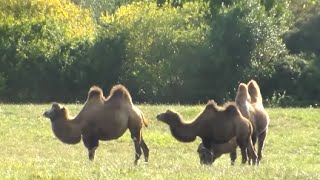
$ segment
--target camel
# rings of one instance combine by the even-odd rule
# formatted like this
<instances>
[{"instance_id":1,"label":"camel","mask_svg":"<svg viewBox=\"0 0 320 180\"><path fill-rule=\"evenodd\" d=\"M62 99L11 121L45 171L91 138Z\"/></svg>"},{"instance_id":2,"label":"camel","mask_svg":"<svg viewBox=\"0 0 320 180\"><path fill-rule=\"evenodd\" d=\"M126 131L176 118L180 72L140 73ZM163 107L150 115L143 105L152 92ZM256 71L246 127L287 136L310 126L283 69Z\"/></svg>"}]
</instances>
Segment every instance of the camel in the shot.
<instances>
[{"instance_id":1,"label":"camel","mask_svg":"<svg viewBox=\"0 0 320 180\"><path fill-rule=\"evenodd\" d=\"M123 135L128 128L135 147L135 159L134 163L137 164L143 150L145 162L148 162L149 150L142 136L142 127L147 126L147 122L142 112L133 104L131 96L128 90L122 85L118 84L118 85L113 86L108 97L104 97L103 92L100 87L95 86L91 87L88 93L87 100L78 114L74 117L70 117L68 110L64 107L57 103L53 103L51 109L45 111L43 115L51 120L52 130L55 136L64 143L69 144L75 144L79 143L82 137L83 142L88 151L89 160L94 160L95 152L99 145L99 140L105 141L117 139Z\"/></svg>"},{"instance_id":2,"label":"camel","mask_svg":"<svg viewBox=\"0 0 320 180\"><path fill-rule=\"evenodd\" d=\"M249 119L253 127L252 140L254 147L258 139L258 155L257 164L259 165L261 161L262 157L262 151L264 146L265 140L267 134L269 122L269 116L264 108L261 94L260 89L256 81L252 80L247 83L249 84L240 83L238 89L235 101L242 115L248 119ZM231 161L231 165L234 160L233 158L237 156L233 154L236 151L231 148L229 149L230 144L226 143L227 144L218 144L214 146L218 146L207 150L199 150L202 146L200 143L198 150L200 160L206 164L212 164L216 158L214 154L220 153L219 150L215 153L216 149L222 149L229 150ZM227 153L227 151L224 152Z\"/></svg>"},{"instance_id":3,"label":"camel","mask_svg":"<svg viewBox=\"0 0 320 180\"><path fill-rule=\"evenodd\" d=\"M236 137L234 137L226 143L222 144L212 144L211 148L210 150L204 147L202 143L199 144L197 151L199 156L200 162L200 164L209 165L210 165L218 158L222 155L228 153L230 153L231 162L231 166L235 164L236 156L237 156L236 152L237 144Z\"/></svg>"},{"instance_id":4,"label":"camel","mask_svg":"<svg viewBox=\"0 0 320 180\"><path fill-rule=\"evenodd\" d=\"M156 118L160 121L169 125L172 136L176 139L181 142L193 142L199 136L202 140L203 146L207 149L211 149L211 144L222 144L228 142L232 138L236 136L236 140L241 150L242 158L242 163L247 163L247 154L254 164L257 157L252 142L251 137L253 129L251 124L249 120L242 116L235 103L233 102L225 103L222 108L216 104L213 100L209 100L205 108L193 121L189 122L183 121L181 116L179 113L169 110L163 113L159 114Z\"/></svg>"},{"instance_id":5,"label":"camel","mask_svg":"<svg viewBox=\"0 0 320 180\"><path fill-rule=\"evenodd\" d=\"M265 141L266 135L267 137L268 128L270 121L269 115L268 114L263 105L262 97L261 93L260 88L256 81L252 80L248 82L247 87L249 95L250 95L251 103L243 102L239 102L239 105L246 104L248 107L250 113L249 115L249 119L251 122L253 126L254 131L252 137L253 144L254 146L258 140L258 159L257 163L259 164L262 159L262 151L264 147Z\"/></svg>"}]
</instances>

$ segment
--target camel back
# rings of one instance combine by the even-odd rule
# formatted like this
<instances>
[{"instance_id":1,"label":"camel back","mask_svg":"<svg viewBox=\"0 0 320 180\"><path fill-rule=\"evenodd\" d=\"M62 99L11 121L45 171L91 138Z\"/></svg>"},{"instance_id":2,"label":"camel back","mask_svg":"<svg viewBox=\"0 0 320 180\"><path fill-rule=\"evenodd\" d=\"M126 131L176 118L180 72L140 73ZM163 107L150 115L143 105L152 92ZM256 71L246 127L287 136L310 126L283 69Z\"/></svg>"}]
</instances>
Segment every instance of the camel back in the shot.
<instances>
[{"instance_id":1,"label":"camel back","mask_svg":"<svg viewBox=\"0 0 320 180\"><path fill-rule=\"evenodd\" d=\"M239 115L240 113L235 102L228 102L224 103L222 107L221 107L218 105L213 101L209 100L207 104L206 105L205 110L209 110L210 109L215 111L216 112L223 112L223 111L228 113L230 115Z\"/></svg>"},{"instance_id":2,"label":"camel back","mask_svg":"<svg viewBox=\"0 0 320 180\"><path fill-rule=\"evenodd\" d=\"M251 97L251 102L254 103L258 103L262 104L262 97L259 86L256 81L252 80L248 83L248 91Z\"/></svg>"},{"instance_id":3,"label":"camel back","mask_svg":"<svg viewBox=\"0 0 320 180\"><path fill-rule=\"evenodd\" d=\"M114 86L113 86L110 92L109 98L107 99L114 99L114 98L116 99L121 98L119 99L124 99L132 103L132 99L130 94L128 90L123 85L119 84Z\"/></svg>"}]
</instances>

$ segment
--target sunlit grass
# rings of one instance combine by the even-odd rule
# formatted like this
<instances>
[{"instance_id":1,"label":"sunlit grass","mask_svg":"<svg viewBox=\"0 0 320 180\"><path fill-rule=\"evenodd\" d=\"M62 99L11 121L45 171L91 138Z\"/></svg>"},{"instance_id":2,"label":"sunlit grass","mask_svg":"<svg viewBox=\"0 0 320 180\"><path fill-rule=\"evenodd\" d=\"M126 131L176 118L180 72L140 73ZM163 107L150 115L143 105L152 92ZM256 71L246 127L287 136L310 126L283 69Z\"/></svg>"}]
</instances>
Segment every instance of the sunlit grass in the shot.
<instances>
[{"instance_id":1,"label":"sunlit grass","mask_svg":"<svg viewBox=\"0 0 320 180\"><path fill-rule=\"evenodd\" d=\"M26 104L22 105L16 105L0 104L0 144L1 150L0 179L247 179L320 179L320 152L319 148L320 142L320 109L267 109L271 118L271 122L264 152L264 158L260 167L251 167L247 165L241 165L240 161L241 157L239 152L235 167L230 165L229 155L225 155L216 161L213 166L201 166L196 152L200 139L190 143L180 143L171 136L167 125L155 120L155 115L168 109L173 109L181 113L185 120L191 120L202 110L202 106L156 105L139 105L149 121L149 127L143 129L143 136L150 150L150 160L147 164L143 162L143 157L137 166L133 166L134 156L134 148L128 132L122 137L115 141L101 142L93 162L88 160L86 148L80 143L76 145L66 145L57 140L52 133L49 120L42 117L42 112L51 106L49 104L41 105ZM73 116L80 109L82 105L67 105Z\"/></svg>"}]
</instances>

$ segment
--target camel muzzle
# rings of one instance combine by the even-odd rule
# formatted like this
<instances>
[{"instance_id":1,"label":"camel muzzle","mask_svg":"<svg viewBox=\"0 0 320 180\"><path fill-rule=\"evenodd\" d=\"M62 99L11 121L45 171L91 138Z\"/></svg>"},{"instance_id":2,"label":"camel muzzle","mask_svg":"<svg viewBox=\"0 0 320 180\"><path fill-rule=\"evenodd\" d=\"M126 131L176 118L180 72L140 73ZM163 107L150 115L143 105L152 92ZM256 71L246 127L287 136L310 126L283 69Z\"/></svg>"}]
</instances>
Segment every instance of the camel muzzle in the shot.
<instances>
[{"instance_id":1,"label":"camel muzzle","mask_svg":"<svg viewBox=\"0 0 320 180\"><path fill-rule=\"evenodd\" d=\"M157 115L156 118L159 122L161 120L161 116L159 115Z\"/></svg>"}]
</instances>

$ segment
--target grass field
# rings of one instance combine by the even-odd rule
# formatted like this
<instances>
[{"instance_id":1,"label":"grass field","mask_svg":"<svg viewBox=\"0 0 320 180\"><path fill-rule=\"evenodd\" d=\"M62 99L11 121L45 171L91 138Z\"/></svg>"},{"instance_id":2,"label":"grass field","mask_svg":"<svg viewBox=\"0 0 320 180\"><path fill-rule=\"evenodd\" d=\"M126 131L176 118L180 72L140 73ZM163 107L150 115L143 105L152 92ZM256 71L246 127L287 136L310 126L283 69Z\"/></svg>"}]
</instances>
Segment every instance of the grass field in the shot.
<instances>
[{"instance_id":1,"label":"grass field","mask_svg":"<svg viewBox=\"0 0 320 180\"><path fill-rule=\"evenodd\" d=\"M240 164L241 156L239 152L235 166L230 166L228 154L223 156L215 162L213 166L201 166L196 151L200 138L191 143L180 143L171 136L167 125L156 121L155 115L168 109L173 109L181 113L185 119L191 120L202 110L203 106L153 105L138 105L149 120L149 127L144 129L143 134L150 151L150 161L146 164L142 158L137 166L133 166L134 156L134 148L128 132L118 140L105 142L101 142L93 162L88 160L86 148L80 143L76 145L66 145L57 140L52 133L49 120L42 117L42 113L52 105L47 104L43 105L35 105L31 104L19 105L0 104L0 145L1 149L0 158L0 179L105 179L214 179L297 179L301 180L312 179L320 179L320 109L308 108L303 109L289 108L285 109L277 108L268 109L271 121L264 151L264 157L260 166L252 167ZM68 104L67 106L73 115L80 109L81 105Z\"/></svg>"}]
</instances>

